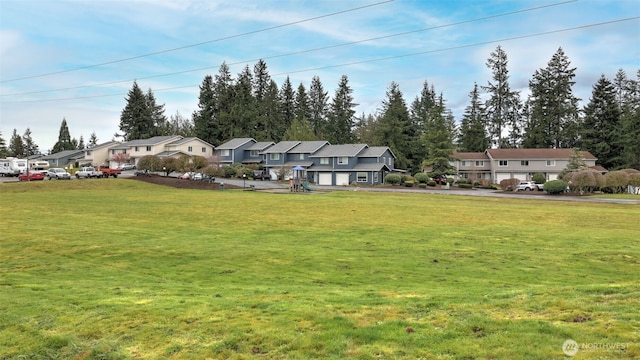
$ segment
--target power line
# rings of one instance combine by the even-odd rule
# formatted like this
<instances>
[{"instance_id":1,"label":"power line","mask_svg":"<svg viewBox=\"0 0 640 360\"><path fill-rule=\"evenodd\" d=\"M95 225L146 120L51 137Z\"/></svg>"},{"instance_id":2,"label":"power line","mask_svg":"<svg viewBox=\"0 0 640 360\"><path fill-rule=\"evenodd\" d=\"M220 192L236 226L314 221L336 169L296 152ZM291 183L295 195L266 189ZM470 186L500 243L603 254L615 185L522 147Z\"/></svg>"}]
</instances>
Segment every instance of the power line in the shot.
<instances>
[{"instance_id":1,"label":"power line","mask_svg":"<svg viewBox=\"0 0 640 360\"><path fill-rule=\"evenodd\" d=\"M569 0L563 2L524 9L472 19L436 26L408 31L387 35L327 46L288 53L253 59L226 64L231 66L261 60L268 60L330 49L379 40L402 36L438 29L497 18L516 14L523 13L566 4L579 1L577 0ZM9 94L0 94L0 96L13 96L35 94L70 90L118 84L138 80L143 80L176 75L219 68L219 64L215 66L205 67L143 77L139 77L135 79L120 80L88 85L83 85L71 87Z\"/></svg>"},{"instance_id":2,"label":"power line","mask_svg":"<svg viewBox=\"0 0 640 360\"><path fill-rule=\"evenodd\" d=\"M54 75L88 69L137 59L147 57L158 55L212 43L236 38L290 26L299 24L346 13L360 10L368 8L395 1L393 0L385 0L379 2L332 13L301 20L247 32L229 36L198 43L150 53L96 64L65 70L29 76L0 81L0 83L4 83Z\"/></svg>"},{"instance_id":3,"label":"power line","mask_svg":"<svg viewBox=\"0 0 640 360\"><path fill-rule=\"evenodd\" d=\"M640 15L635 17L625 18L567 28L525 35L511 37L468 44L445 48L398 55L365 60L319 67L296 70L283 73L273 74L270 76L277 76L321 70L384 61L415 56L423 55L432 53L443 52L484 45L524 39L584 29L640 19ZM122 93L114 94L89 96L38 100L10 101L2 101L1 103L23 103L40 102L63 101L94 98L118 96L122 96ZM158 89L153 92L159 92L187 88L199 87L200 83L196 85L189 85Z\"/></svg>"}]
</instances>

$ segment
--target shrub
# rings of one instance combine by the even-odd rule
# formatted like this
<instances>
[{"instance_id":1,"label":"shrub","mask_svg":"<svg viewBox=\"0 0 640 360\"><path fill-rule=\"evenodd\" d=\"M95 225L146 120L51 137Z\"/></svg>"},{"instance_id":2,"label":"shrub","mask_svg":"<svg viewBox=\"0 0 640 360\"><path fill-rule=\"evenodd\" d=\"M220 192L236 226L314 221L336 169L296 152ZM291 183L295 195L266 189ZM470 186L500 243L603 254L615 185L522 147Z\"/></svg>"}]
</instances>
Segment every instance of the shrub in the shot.
<instances>
[{"instance_id":1,"label":"shrub","mask_svg":"<svg viewBox=\"0 0 640 360\"><path fill-rule=\"evenodd\" d=\"M473 187L472 184L466 183L462 183L464 184L458 184L459 189L460 188L469 189Z\"/></svg>"},{"instance_id":2,"label":"shrub","mask_svg":"<svg viewBox=\"0 0 640 360\"><path fill-rule=\"evenodd\" d=\"M404 185L407 187L413 187L414 185L415 184L413 180L408 180L404 182Z\"/></svg>"},{"instance_id":3,"label":"shrub","mask_svg":"<svg viewBox=\"0 0 640 360\"><path fill-rule=\"evenodd\" d=\"M434 187L436 186L436 182L435 180L431 180L431 178L427 183L428 186Z\"/></svg>"},{"instance_id":4,"label":"shrub","mask_svg":"<svg viewBox=\"0 0 640 360\"><path fill-rule=\"evenodd\" d=\"M563 180L551 180L553 181L549 181L544 184L544 190L548 193L553 195L558 194L565 192L567 185Z\"/></svg>"},{"instance_id":5,"label":"shrub","mask_svg":"<svg viewBox=\"0 0 640 360\"><path fill-rule=\"evenodd\" d=\"M417 173L414 175L414 179L419 183L426 183L429 179L428 175L425 173Z\"/></svg>"},{"instance_id":6,"label":"shrub","mask_svg":"<svg viewBox=\"0 0 640 360\"><path fill-rule=\"evenodd\" d=\"M514 191L517 185L519 184L520 180L516 178L512 178L510 179L505 179L500 182L500 186L502 190L509 191Z\"/></svg>"},{"instance_id":7,"label":"shrub","mask_svg":"<svg viewBox=\"0 0 640 360\"><path fill-rule=\"evenodd\" d=\"M629 185L633 186L634 187L640 187L640 173L630 173L629 176Z\"/></svg>"},{"instance_id":8,"label":"shrub","mask_svg":"<svg viewBox=\"0 0 640 360\"><path fill-rule=\"evenodd\" d=\"M486 179L481 179L479 182L478 186L482 188L489 189L487 188L492 188L492 184L491 184L490 180Z\"/></svg>"},{"instance_id":9,"label":"shrub","mask_svg":"<svg viewBox=\"0 0 640 360\"><path fill-rule=\"evenodd\" d=\"M162 161L158 156L152 155L146 155L148 156L144 156L138 161L137 168L140 170L146 170L150 172L153 172L158 171L162 169Z\"/></svg>"},{"instance_id":10,"label":"shrub","mask_svg":"<svg viewBox=\"0 0 640 360\"><path fill-rule=\"evenodd\" d=\"M236 170L234 167L227 165L223 165L225 166L222 166L223 173L225 178L230 178L236 175Z\"/></svg>"},{"instance_id":11,"label":"shrub","mask_svg":"<svg viewBox=\"0 0 640 360\"><path fill-rule=\"evenodd\" d=\"M602 191L613 193L625 193L629 184L630 178L629 174L623 170L617 170L619 171L608 172L604 177L605 183L605 187Z\"/></svg>"},{"instance_id":12,"label":"shrub","mask_svg":"<svg viewBox=\"0 0 640 360\"><path fill-rule=\"evenodd\" d=\"M538 184L543 184L546 182L546 178L544 174L542 173L535 173L532 178L532 181Z\"/></svg>"},{"instance_id":13,"label":"shrub","mask_svg":"<svg viewBox=\"0 0 640 360\"><path fill-rule=\"evenodd\" d=\"M400 184L402 184L406 181L408 180L408 176L406 175L400 175Z\"/></svg>"},{"instance_id":14,"label":"shrub","mask_svg":"<svg viewBox=\"0 0 640 360\"><path fill-rule=\"evenodd\" d=\"M593 192L597 188L597 184L595 176L593 170L582 170L578 171L572 172L567 175L569 179L569 187L571 191L576 191L580 193L589 192L587 193Z\"/></svg>"},{"instance_id":15,"label":"shrub","mask_svg":"<svg viewBox=\"0 0 640 360\"><path fill-rule=\"evenodd\" d=\"M419 183L418 186L419 188L423 188L423 189L427 187L427 184L425 183Z\"/></svg>"},{"instance_id":16,"label":"shrub","mask_svg":"<svg viewBox=\"0 0 640 360\"><path fill-rule=\"evenodd\" d=\"M465 178L459 178L457 181L458 184L469 184L470 182L470 180Z\"/></svg>"},{"instance_id":17,"label":"shrub","mask_svg":"<svg viewBox=\"0 0 640 360\"><path fill-rule=\"evenodd\" d=\"M401 181L401 176L397 174L389 174L385 176L385 183L388 183L394 185L399 185Z\"/></svg>"},{"instance_id":18,"label":"shrub","mask_svg":"<svg viewBox=\"0 0 640 360\"><path fill-rule=\"evenodd\" d=\"M447 177L447 179L446 179L448 184L450 185L456 180L452 177Z\"/></svg>"}]
</instances>

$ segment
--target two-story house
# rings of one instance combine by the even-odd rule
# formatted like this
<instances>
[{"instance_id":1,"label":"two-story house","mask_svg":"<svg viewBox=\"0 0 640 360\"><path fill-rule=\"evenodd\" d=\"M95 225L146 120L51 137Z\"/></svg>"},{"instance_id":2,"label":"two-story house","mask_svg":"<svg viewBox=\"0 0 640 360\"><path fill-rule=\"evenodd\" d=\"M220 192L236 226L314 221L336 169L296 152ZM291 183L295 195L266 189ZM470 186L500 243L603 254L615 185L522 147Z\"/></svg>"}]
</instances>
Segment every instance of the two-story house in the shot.
<instances>
[{"instance_id":1,"label":"two-story house","mask_svg":"<svg viewBox=\"0 0 640 360\"><path fill-rule=\"evenodd\" d=\"M81 161L80 166L98 166L104 164L108 164L110 157L110 148L120 143L117 141L109 141L104 143L100 144L84 149L83 157Z\"/></svg>"},{"instance_id":2,"label":"two-story house","mask_svg":"<svg viewBox=\"0 0 640 360\"><path fill-rule=\"evenodd\" d=\"M214 155L214 146L198 138L194 137L185 138L177 134L172 136L158 136L145 139L139 139L121 143L109 147L109 162L117 153L124 153L130 156L129 163L137 164L140 158L149 155L153 155L161 157L178 157L184 155L194 156L196 155L208 158ZM120 165L114 162L110 164L111 168Z\"/></svg>"}]
</instances>

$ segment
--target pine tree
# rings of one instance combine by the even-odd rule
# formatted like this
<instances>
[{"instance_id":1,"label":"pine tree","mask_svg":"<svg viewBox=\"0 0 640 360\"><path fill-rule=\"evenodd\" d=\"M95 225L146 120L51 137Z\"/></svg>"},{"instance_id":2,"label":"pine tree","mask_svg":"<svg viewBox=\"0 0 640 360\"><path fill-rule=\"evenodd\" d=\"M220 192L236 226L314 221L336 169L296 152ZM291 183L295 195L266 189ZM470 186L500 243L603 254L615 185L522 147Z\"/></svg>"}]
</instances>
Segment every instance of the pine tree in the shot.
<instances>
[{"instance_id":1,"label":"pine tree","mask_svg":"<svg viewBox=\"0 0 640 360\"><path fill-rule=\"evenodd\" d=\"M271 88L272 81L268 71L267 64L261 59L254 65L253 74L253 93L256 103L255 125L252 133L248 135L258 140L267 140L272 132L273 131L272 127L275 122L272 117L276 114L273 111Z\"/></svg>"},{"instance_id":2,"label":"pine tree","mask_svg":"<svg viewBox=\"0 0 640 360\"><path fill-rule=\"evenodd\" d=\"M354 132L355 137L357 142L367 144L373 146L381 146L383 142L378 136L379 131L377 130L379 118L371 114L366 115L363 113L357 120L356 124L356 128Z\"/></svg>"},{"instance_id":3,"label":"pine tree","mask_svg":"<svg viewBox=\"0 0 640 360\"><path fill-rule=\"evenodd\" d=\"M295 95L294 106L294 118L302 120L308 123L311 116L311 111L309 101L309 97L304 86L301 82L298 87Z\"/></svg>"},{"instance_id":4,"label":"pine tree","mask_svg":"<svg viewBox=\"0 0 640 360\"><path fill-rule=\"evenodd\" d=\"M453 143L455 136L455 121L453 116L450 111L446 108L442 94L437 98L437 105L430 110L429 120L429 131L423 135L423 140L425 145L428 149L428 158L423 162L423 166L428 166L432 168L428 175L432 177L439 177L455 174L455 168L451 164L453 160L454 145Z\"/></svg>"},{"instance_id":5,"label":"pine tree","mask_svg":"<svg viewBox=\"0 0 640 360\"><path fill-rule=\"evenodd\" d=\"M485 122L486 118L484 107L480 100L478 85L474 83L474 89L469 93L470 100L470 104L465 108L465 112L461 121L458 138L458 146L460 151L473 152L484 152L489 146L489 139L486 132L486 126Z\"/></svg>"},{"instance_id":6,"label":"pine tree","mask_svg":"<svg viewBox=\"0 0 640 360\"><path fill-rule=\"evenodd\" d=\"M167 118L164 113L165 109L165 104L158 105L155 97L151 89L148 89L146 96L145 94L147 108L150 113L151 121L151 128L148 134L148 137L157 136L164 136L169 135L169 131L168 122Z\"/></svg>"},{"instance_id":7,"label":"pine tree","mask_svg":"<svg viewBox=\"0 0 640 360\"><path fill-rule=\"evenodd\" d=\"M32 135L30 128L27 128L25 132L22 137L24 150L26 157L30 156L35 155L40 153L38 145L34 142L31 135Z\"/></svg>"},{"instance_id":8,"label":"pine tree","mask_svg":"<svg viewBox=\"0 0 640 360\"><path fill-rule=\"evenodd\" d=\"M21 136L18 134L16 129L14 129L13 132L12 136L9 143L9 155L15 157L23 157L27 154L25 154L24 144Z\"/></svg>"},{"instance_id":9,"label":"pine tree","mask_svg":"<svg viewBox=\"0 0 640 360\"><path fill-rule=\"evenodd\" d=\"M271 81L262 103L262 109L264 112L264 118L263 132L256 133L255 139L259 141L272 141L277 142L281 141L283 135L286 130L282 117L281 104L279 101L279 90L277 84L273 79Z\"/></svg>"},{"instance_id":10,"label":"pine tree","mask_svg":"<svg viewBox=\"0 0 640 360\"><path fill-rule=\"evenodd\" d=\"M488 85L481 88L491 95L486 104L488 132L492 147L504 148L505 147L515 147L519 140L517 137L519 133L521 120L519 112L521 105L520 103L519 92L511 90L509 85L508 64L508 60L507 55L499 45L496 50L491 53L486 65L492 72L493 76L492 78L493 82L488 82ZM503 134L507 130L510 134L509 138L505 139Z\"/></svg>"},{"instance_id":11,"label":"pine tree","mask_svg":"<svg viewBox=\"0 0 640 360\"><path fill-rule=\"evenodd\" d=\"M546 68L537 70L529 84L531 95L529 103L530 111L530 117L523 140L523 147L530 148L564 148L574 146L577 140L577 134L574 133L576 124L578 120L578 98L573 95L572 90L576 68L571 68L569 60L560 47L548 63Z\"/></svg>"},{"instance_id":12,"label":"pine tree","mask_svg":"<svg viewBox=\"0 0 640 360\"><path fill-rule=\"evenodd\" d=\"M95 131L91 133L89 141L87 147L90 148L94 147L97 145L98 141L97 135L96 135Z\"/></svg>"},{"instance_id":13,"label":"pine tree","mask_svg":"<svg viewBox=\"0 0 640 360\"><path fill-rule=\"evenodd\" d=\"M327 122L328 100L329 99L328 92L325 91L319 77L315 75L312 79L309 92L309 102L310 114L308 120L312 130L318 138L326 138L325 135L327 128Z\"/></svg>"},{"instance_id":14,"label":"pine tree","mask_svg":"<svg viewBox=\"0 0 640 360\"><path fill-rule=\"evenodd\" d=\"M295 117L295 112L296 108L295 103L295 95L288 75L280 88L278 98L279 98L280 112L279 112L277 128L282 130L281 134L290 127Z\"/></svg>"},{"instance_id":15,"label":"pine tree","mask_svg":"<svg viewBox=\"0 0 640 360\"><path fill-rule=\"evenodd\" d=\"M213 89L213 80L210 75L206 75L200 87L198 103L198 110L195 111L192 116L196 136L204 141L218 146L218 129L215 125L214 121L216 112Z\"/></svg>"},{"instance_id":16,"label":"pine tree","mask_svg":"<svg viewBox=\"0 0 640 360\"><path fill-rule=\"evenodd\" d=\"M623 167L628 168L632 168L640 170L640 70L637 71L637 80L629 79L621 68L617 74L614 83L616 90L616 99L621 110L621 124L623 129L622 142L622 155Z\"/></svg>"},{"instance_id":17,"label":"pine tree","mask_svg":"<svg viewBox=\"0 0 640 360\"><path fill-rule=\"evenodd\" d=\"M308 123L304 119L295 118L288 129L287 129L282 138L283 141L313 141L318 140Z\"/></svg>"},{"instance_id":18,"label":"pine tree","mask_svg":"<svg viewBox=\"0 0 640 360\"><path fill-rule=\"evenodd\" d=\"M392 82L386 93L386 98L382 103L382 113L377 123L376 132L376 138L382 141L381 145L388 146L396 156L395 164L398 168L405 169L409 169L412 173L417 170L422 159L414 159L415 144L416 140L411 122L409 116L409 112L401 91L397 83Z\"/></svg>"},{"instance_id":19,"label":"pine tree","mask_svg":"<svg viewBox=\"0 0 640 360\"><path fill-rule=\"evenodd\" d=\"M9 151L7 147L6 141L1 135L1 131L0 133L0 158L8 157Z\"/></svg>"},{"instance_id":20,"label":"pine tree","mask_svg":"<svg viewBox=\"0 0 640 360\"><path fill-rule=\"evenodd\" d=\"M354 118L355 110L353 109L356 105L353 101L352 90L348 83L348 77L343 75L339 83L332 101L329 107L329 119L327 129L325 134L327 141L333 144L344 144L351 143L354 139L353 133L354 123Z\"/></svg>"},{"instance_id":21,"label":"pine tree","mask_svg":"<svg viewBox=\"0 0 640 360\"><path fill-rule=\"evenodd\" d=\"M418 146L415 157L418 160L428 158L428 146L425 145L424 141L426 137L431 131L431 126L433 122L433 115L439 113L439 110L434 112L434 108L437 107L437 95L433 85L429 85L428 81L424 81L420 96L417 96L412 103L410 111L410 117L412 126L415 130L415 137L418 142Z\"/></svg>"},{"instance_id":22,"label":"pine tree","mask_svg":"<svg viewBox=\"0 0 640 360\"><path fill-rule=\"evenodd\" d=\"M79 139L77 149L80 150L84 150L86 147L83 136L81 135Z\"/></svg>"},{"instance_id":23,"label":"pine tree","mask_svg":"<svg viewBox=\"0 0 640 360\"><path fill-rule=\"evenodd\" d=\"M63 118L59 132L59 136L58 140L54 146L53 145L52 152L55 153L60 152L66 150L75 150L76 146L73 144L67 124L66 120L67 119Z\"/></svg>"},{"instance_id":24,"label":"pine tree","mask_svg":"<svg viewBox=\"0 0 640 360\"><path fill-rule=\"evenodd\" d=\"M148 106L148 102L147 98L135 81L125 100L127 103L121 113L120 122L120 130L125 141L148 138L154 135L154 125L151 111Z\"/></svg>"},{"instance_id":25,"label":"pine tree","mask_svg":"<svg viewBox=\"0 0 640 360\"><path fill-rule=\"evenodd\" d=\"M233 114L233 108L235 99L235 95L233 79L227 64L223 63L220 67L218 73L214 79L213 89L214 113L213 121L211 125L213 127L211 130L214 135L212 144L220 144L228 140L223 134L230 132L231 129L237 126L237 120Z\"/></svg>"},{"instance_id":26,"label":"pine tree","mask_svg":"<svg viewBox=\"0 0 640 360\"><path fill-rule=\"evenodd\" d=\"M603 74L593 88L590 102L585 106L584 111L585 116L581 134L581 148L588 151L598 159L598 163L609 170L621 168L623 164L622 156L623 144L623 139L620 108L616 100L615 87Z\"/></svg>"},{"instance_id":27,"label":"pine tree","mask_svg":"<svg viewBox=\"0 0 640 360\"><path fill-rule=\"evenodd\" d=\"M255 137L258 127L256 120L257 116L256 100L252 93L253 76L250 67L246 65L238 75L235 83L233 86L233 92L234 96L231 108L231 118L233 122L224 124L221 138L227 141L235 137Z\"/></svg>"}]
</instances>

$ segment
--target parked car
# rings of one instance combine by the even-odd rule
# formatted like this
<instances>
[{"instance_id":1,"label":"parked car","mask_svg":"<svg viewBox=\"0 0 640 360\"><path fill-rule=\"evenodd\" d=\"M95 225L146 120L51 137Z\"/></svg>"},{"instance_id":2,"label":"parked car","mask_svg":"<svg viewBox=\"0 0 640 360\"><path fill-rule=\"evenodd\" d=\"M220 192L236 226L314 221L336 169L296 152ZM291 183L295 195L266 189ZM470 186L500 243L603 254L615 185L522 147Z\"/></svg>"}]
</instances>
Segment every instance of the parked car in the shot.
<instances>
[{"instance_id":1,"label":"parked car","mask_svg":"<svg viewBox=\"0 0 640 360\"><path fill-rule=\"evenodd\" d=\"M97 178L102 176L102 172L96 170L92 167L83 167L75 173L75 177L78 179L83 178L93 178L93 177Z\"/></svg>"},{"instance_id":2,"label":"parked car","mask_svg":"<svg viewBox=\"0 0 640 360\"><path fill-rule=\"evenodd\" d=\"M119 166L119 169L123 171L131 170L135 170L136 168L136 166L132 164L123 164Z\"/></svg>"},{"instance_id":3,"label":"parked car","mask_svg":"<svg viewBox=\"0 0 640 360\"><path fill-rule=\"evenodd\" d=\"M191 179L194 174L190 172L185 172L185 173L178 176L178 179L188 180Z\"/></svg>"},{"instance_id":4,"label":"parked car","mask_svg":"<svg viewBox=\"0 0 640 360\"><path fill-rule=\"evenodd\" d=\"M71 176L65 169L61 168L49 168L47 172L46 176L48 180L57 179L63 179L67 180L71 179Z\"/></svg>"},{"instance_id":5,"label":"parked car","mask_svg":"<svg viewBox=\"0 0 640 360\"><path fill-rule=\"evenodd\" d=\"M537 185L533 182L529 181L523 181L518 184L515 189L517 191L526 190L533 191L538 189Z\"/></svg>"},{"instance_id":6,"label":"parked car","mask_svg":"<svg viewBox=\"0 0 640 360\"><path fill-rule=\"evenodd\" d=\"M29 172L27 177L27 173L20 173L18 177L19 181L27 181L44 180L45 176L44 173L40 172Z\"/></svg>"},{"instance_id":7,"label":"parked car","mask_svg":"<svg viewBox=\"0 0 640 360\"><path fill-rule=\"evenodd\" d=\"M538 191L543 191L544 189L544 184L536 183L535 184Z\"/></svg>"},{"instance_id":8,"label":"parked car","mask_svg":"<svg viewBox=\"0 0 640 360\"><path fill-rule=\"evenodd\" d=\"M268 172L269 171L261 170L254 170L253 173L253 179L256 180L260 179L262 181L267 180L271 180L271 178Z\"/></svg>"},{"instance_id":9,"label":"parked car","mask_svg":"<svg viewBox=\"0 0 640 360\"><path fill-rule=\"evenodd\" d=\"M198 181L202 181L203 179L203 174L201 173L196 173L191 176L191 180Z\"/></svg>"}]
</instances>

